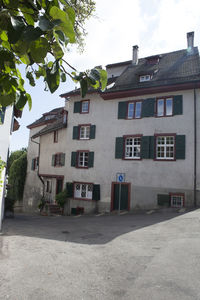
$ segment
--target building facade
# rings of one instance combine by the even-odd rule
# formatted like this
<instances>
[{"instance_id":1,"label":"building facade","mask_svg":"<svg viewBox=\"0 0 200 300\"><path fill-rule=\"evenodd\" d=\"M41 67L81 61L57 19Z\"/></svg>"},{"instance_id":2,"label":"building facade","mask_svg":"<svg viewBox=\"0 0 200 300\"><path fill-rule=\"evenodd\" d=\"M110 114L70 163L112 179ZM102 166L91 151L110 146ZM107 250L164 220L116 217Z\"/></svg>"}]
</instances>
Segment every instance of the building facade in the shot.
<instances>
[{"instance_id":1,"label":"building facade","mask_svg":"<svg viewBox=\"0 0 200 300\"><path fill-rule=\"evenodd\" d=\"M181 207L191 207L200 203L200 154L199 150L200 136L199 129L200 115L200 72L199 53L197 48L193 46L194 33L188 33L187 37L188 45L187 49L144 58L138 60L138 46L133 46L133 57L131 61L108 65L108 85L105 92L90 90L86 99L81 99L78 89L60 96L66 98L65 110L67 114L67 122L66 127L47 127L42 131L36 133L32 138L40 138L40 148L39 173L44 180L44 189L47 199L54 201L56 193L67 187L71 196L67 204L67 211L69 215L73 207L84 207L85 212L102 212L120 209L125 210L150 209L162 206Z\"/></svg>"}]
</instances>

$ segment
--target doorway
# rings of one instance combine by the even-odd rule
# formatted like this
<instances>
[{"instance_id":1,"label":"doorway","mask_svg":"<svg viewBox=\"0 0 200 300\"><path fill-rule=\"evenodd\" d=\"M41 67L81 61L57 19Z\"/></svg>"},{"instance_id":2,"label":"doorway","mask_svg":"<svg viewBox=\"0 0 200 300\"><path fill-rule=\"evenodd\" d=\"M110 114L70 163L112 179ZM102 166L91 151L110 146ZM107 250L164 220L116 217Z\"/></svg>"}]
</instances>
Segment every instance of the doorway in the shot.
<instances>
[{"instance_id":1,"label":"doorway","mask_svg":"<svg viewBox=\"0 0 200 300\"><path fill-rule=\"evenodd\" d=\"M56 195L62 191L63 187L63 179L61 178L57 178L56 181Z\"/></svg>"},{"instance_id":2,"label":"doorway","mask_svg":"<svg viewBox=\"0 0 200 300\"><path fill-rule=\"evenodd\" d=\"M121 189L120 206L120 210L130 210L130 183L121 183ZM118 210L119 208L119 187L120 183L116 182L113 182L112 184L111 201L111 211L114 210Z\"/></svg>"}]
</instances>

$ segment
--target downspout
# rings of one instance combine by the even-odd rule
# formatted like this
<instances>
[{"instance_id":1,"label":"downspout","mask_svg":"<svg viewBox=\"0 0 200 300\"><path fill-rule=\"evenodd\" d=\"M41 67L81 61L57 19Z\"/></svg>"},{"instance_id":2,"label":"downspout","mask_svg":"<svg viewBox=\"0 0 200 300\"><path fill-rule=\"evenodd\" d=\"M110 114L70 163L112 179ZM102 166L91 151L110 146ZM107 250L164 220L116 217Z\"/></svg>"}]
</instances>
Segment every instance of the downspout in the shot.
<instances>
[{"instance_id":1,"label":"downspout","mask_svg":"<svg viewBox=\"0 0 200 300\"><path fill-rule=\"evenodd\" d=\"M197 123L196 108L196 90L194 87L194 192L193 190L194 196L194 206L195 208L197 204L196 199L196 184L197 178L196 180L197 166L197 125L196 121Z\"/></svg>"},{"instance_id":2,"label":"downspout","mask_svg":"<svg viewBox=\"0 0 200 300\"><path fill-rule=\"evenodd\" d=\"M38 144L39 148L38 152L39 162L38 166L37 175L41 182L42 182L43 188L43 198L44 196L44 181L40 175L39 174L40 157L40 143L37 142L32 139L32 136L31 138L31 142Z\"/></svg>"}]
</instances>

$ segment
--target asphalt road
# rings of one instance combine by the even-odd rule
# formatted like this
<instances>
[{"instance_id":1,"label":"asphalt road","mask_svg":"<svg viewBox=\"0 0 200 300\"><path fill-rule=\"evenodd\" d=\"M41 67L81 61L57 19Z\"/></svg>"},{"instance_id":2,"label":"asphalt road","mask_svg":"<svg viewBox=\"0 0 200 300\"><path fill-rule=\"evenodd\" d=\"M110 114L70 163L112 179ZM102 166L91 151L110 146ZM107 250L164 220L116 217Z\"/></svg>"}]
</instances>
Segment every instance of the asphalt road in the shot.
<instances>
[{"instance_id":1,"label":"asphalt road","mask_svg":"<svg viewBox=\"0 0 200 300\"><path fill-rule=\"evenodd\" d=\"M145 214L135 214L104 216L58 217L49 217L18 215L13 219L4 220L3 233L0 237L0 299L22 300L59 299L92 300L99 299L106 300L129 299L174 300L178 299L185 300L200 299L200 210L183 213L172 212Z\"/></svg>"}]
</instances>

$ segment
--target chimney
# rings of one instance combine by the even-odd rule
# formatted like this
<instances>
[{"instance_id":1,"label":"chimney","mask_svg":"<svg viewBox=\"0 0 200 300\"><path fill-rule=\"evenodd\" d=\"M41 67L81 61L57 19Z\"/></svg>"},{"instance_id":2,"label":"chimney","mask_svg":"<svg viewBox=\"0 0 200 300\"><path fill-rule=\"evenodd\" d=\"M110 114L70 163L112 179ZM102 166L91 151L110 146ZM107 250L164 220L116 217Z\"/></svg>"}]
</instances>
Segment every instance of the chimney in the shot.
<instances>
[{"instance_id":1,"label":"chimney","mask_svg":"<svg viewBox=\"0 0 200 300\"><path fill-rule=\"evenodd\" d=\"M133 45L132 59L132 65L137 65L138 63L138 50L139 48L136 44L134 47Z\"/></svg>"},{"instance_id":2,"label":"chimney","mask_svg":"<svg viewBox=\"0 0 200 300\"><path fill-rule=\"evenodd\" d=\"M192 49L194 46L194 32L188 32L187 35L187 47L188 49Z\"/></svg>"}]
</instances>

